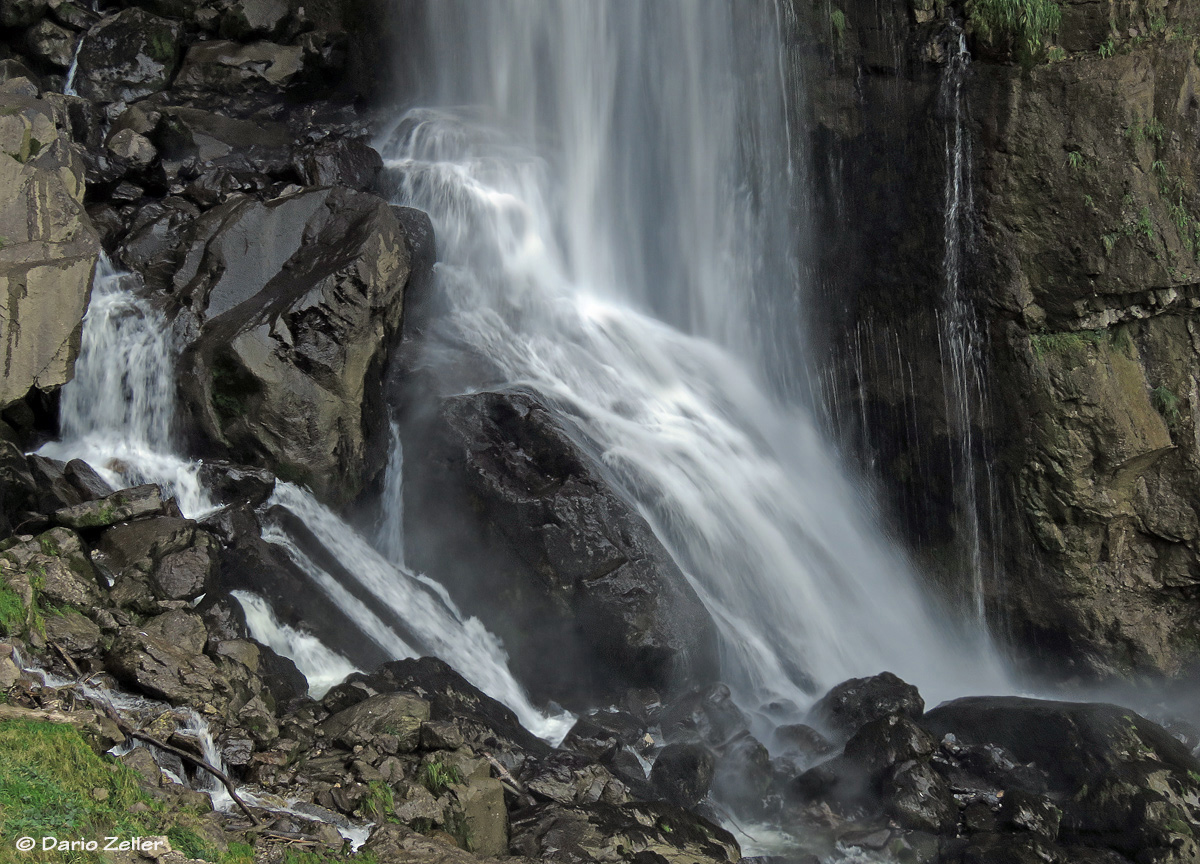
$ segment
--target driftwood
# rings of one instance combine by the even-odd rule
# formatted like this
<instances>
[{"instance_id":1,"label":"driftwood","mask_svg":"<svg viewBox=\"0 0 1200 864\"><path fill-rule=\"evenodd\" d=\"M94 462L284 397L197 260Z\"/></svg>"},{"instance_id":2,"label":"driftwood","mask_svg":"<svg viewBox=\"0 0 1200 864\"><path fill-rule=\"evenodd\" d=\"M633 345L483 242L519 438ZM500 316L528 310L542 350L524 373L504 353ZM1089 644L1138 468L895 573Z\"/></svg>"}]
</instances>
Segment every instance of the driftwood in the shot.
<instances>
[{"instance_id":1,"label":"driftwood","mask_svg":"<svg viewBox=\"0 0 1200 864\"><path fill-rule=\"evenodd\" d=\"M65 724L81 729L95 730L97 724L93 717L70 714L52 710L23 708L15 705L0 703L0 720L27 720Z\"/></svg>"},{"instance_id":2,"label":"driftwood","mask_svg":"<svg viewBox=\"0 0 1200 864\"><path fill-rule=\"evenodd\" d=\"M137 739L170 753L210 773L223 784L234 802L247 816L255 827L261 826L261 821L238 795L235 785L226 774L205 760L182 749L166 743L150 735L135 728L129 723L108 703L100 702L98 706L127 736Z\"/></svg>"},{"instance_id":3,"label":"driftwood","mask_svg":"<svg viewBox=\"0 0 1200 864\"><path fill-rule=\"evenodd\" d=\"M527 806L536 806L536 801L525 786L512 775L504 765L489 752L483 751L481 754L497 772L502 784L520 798L524 798Z\"/></svg>"}]
</instances>

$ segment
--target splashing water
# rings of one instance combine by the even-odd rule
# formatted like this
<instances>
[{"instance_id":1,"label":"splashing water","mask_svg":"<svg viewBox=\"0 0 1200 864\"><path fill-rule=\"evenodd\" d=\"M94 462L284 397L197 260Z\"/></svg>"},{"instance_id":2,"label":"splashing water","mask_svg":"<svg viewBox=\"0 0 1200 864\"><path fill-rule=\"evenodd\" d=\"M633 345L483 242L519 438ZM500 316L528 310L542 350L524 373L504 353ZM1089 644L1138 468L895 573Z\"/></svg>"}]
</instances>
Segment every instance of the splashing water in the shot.
<instances>
[{"instance_id":1,"label":"splashing water","mask_svg":"<svg viewBox=\"0 0 1200 864\"><path fill-rule=\"evenodd\" d=\"M720 629L723 674L747 702L783 697L802 705L843 678L891 669L938 697L1003 688L1003 675L989 650L959 643L919 591L906 563L868 522L794 382L804 379L796 252L805 227L797 222L781 44L771 8L665 0L655 3L501 0L481 6L448 1L429 7L430 96L440 107L409 110L379 144L403 202L430 212L438 238L440 288L449 310L436 325L431 364L449 356L486 357L495 375L472 386L523 385L542 392L594 445L691 580Z\"/></svg>"}]
</instances>

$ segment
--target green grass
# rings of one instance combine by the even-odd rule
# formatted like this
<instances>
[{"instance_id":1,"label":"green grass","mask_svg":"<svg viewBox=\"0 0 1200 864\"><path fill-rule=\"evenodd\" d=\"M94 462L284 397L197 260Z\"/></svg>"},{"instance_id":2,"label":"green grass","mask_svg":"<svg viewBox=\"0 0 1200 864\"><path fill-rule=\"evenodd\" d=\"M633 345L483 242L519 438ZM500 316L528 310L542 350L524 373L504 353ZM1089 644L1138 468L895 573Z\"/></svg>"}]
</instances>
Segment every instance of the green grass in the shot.
<instances>
[{"instance_id":1,"label":"green grass","mask_svg":"<svg viewBox=\"0 0 1200 864\"><path fill-rule=\"evenodd\" d=\"M28 617L28 611L17 594L6 586L0 584L0 631L5 635L12 635L19 634L25 627Z\"/></svg>"},{"instance_id":2,"label":"green grass","mask_svg":"<svg viewBox=\"0 0 1200 864\"><path fill-rule=\"evenodd\" d=\"M1115 44L1112 36L1099 46L1098 53L1102 59L1107 59L1112 57L1115 52Z\"/></svg>"},{"instance_id":3,"label":"green grass","mask_svg":"<svg viewBox=\"0 0 1200 864\"><path fill-rule=\"evenodd\" d=\"M438 797L454 785L463 784L463 778L457 766L448 766L440 762L430 762L425 768L422 777L423 784L432 795Z\"/></svg>"},{"instance_id":4,"label":"green grass","mask_svg":"<svg viewBox=\"0 0 1200 864\"><path fill-rule=\"evenodd\" d=\"M393 788L380 781L371 781L368 785L368 791L361 806L361 811L374 821L385 821L398 822L395 816L395 800Z\"/></svg>"},{"instance_id":5,"label":"green grass","mask_svg":"<svg viewBox=\"0 0 1200 864\"><path fill-rule=\"evenodd\" d=\"M1087 331L1067 331L1055 333L1035 333L1030 336L1031 345L1036 357L1040 362L1047 354L1062 355L1083 349L1089 345L1099 345L1106 337L1106 330L1089 330Z\"/></svg>"},{"instance_id":6,"label":"green grass","mask_svg":"<svg viewBox=\"0 0 1200 864\"><path fill-rule=\"evenodd\" d=\"M1069 166L1074 170L1079 170L1085 165L1085 158L1081 152L1077 151L1070 151L1067 156Z\"/></svg>"},{"instance_id":7,"label":"green grass","mask_svg":"<svg viewBox=\"0 0 1200 864\"><path fill-rule=\"evenodd\" d=\"M1181 400L1167 386L1161 385L1151 390L1151 400L1153 405L1166 422L1169 427L1174 427L1180 420L1179 404Z\"/></svg>"},{"instance_id":8,"label":"green grass","mask_svg":"<svg viewBox=\"0 0 1200 864\"><path fill-rule=\"evenodd\" d=\"M995 43L1010 37L1018 53L1030 58L1038 56L1045 41L1056 33L1061 23L1061 7L1053 0L967 0L967 12L978 34L986 40Z\"/></svg>"},{"instance_id":9,"label":"green grass","mask_svg":"<svg viewBox=\"0 0 1200 864\"><path fill-rule=\"evenodd\" d=\"M14 720L0 722L0 849L11 850L16 839L23 836L92 839L107 836L145 836L161 833L162 810L139 789L136 773L121 764L95 754L76 730L67 725L33 721ZM77 852L39 853L39 861L90 862L103 860L102 853ZM128 810L139 802L150 809L135 815Z\"/></svg>"},{"instance_id":10,"label":"green grass","mask_svg":"<svg viewBox=\"0 0 1200 864\"><path fill-rule=\"evenodd\" d=\"M182 826L173 826L167 830L166 835L170 841L172 849L181 852L187 857L212 862L218 862L219 854L211 844L189 828Z\"/></svg>"}]
</instances>

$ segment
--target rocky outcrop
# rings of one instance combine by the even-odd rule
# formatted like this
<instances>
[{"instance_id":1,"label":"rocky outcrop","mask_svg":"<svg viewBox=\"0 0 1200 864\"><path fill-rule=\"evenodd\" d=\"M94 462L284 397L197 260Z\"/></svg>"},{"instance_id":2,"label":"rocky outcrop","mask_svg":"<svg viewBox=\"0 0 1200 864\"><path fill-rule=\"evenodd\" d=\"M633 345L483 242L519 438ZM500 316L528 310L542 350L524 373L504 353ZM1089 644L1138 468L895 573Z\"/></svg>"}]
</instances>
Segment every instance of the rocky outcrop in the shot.
<instances>
[{"instance_id":1,"label":"rocky outcrop","mask_svg":"<svg viewBox=\"0 0 1200 864\"><path fill-rule=\"evenodd\" d=\"M549 410L528 392L506 391L451 397L442 404L436 423L426 431L430 452L410 461L417 502L412 508L415 554L450 585L458 600L506 640L518 676L537 694L575 702L642 686L669 691L716 676L715 626L688 582L635 508L615 493L600 468Z\"/></svg>"},{"instance_id":2,"label":"rocky outcrop","mask_svg":"<svg viewBox=\"0 0 1200 864\"><path fill-rule=\"evenodd\" d=\"M38 98L37 88L26 79L20 77L0 84L0 296L4 297L0 313L0 341L4 349L3 374L0 378L0 408L23 398L33 388L49 392L70 380L79 344L82 316L90 296L91 281L100 249L98 239L84 211L84 165L71 143L69 122L63 104Z\"/></svg>"},{"instance_id":3,"label":"rocky outcrop","mask_svg":"<svg viewBox=\"0 0 1200 864\"><path fill-rule=\"evenodd\" d=\"M318 190L266 205L241 202L226 214L206 246L208 266L189 286L188 299L202 320L199 337L188 351L193 373L186 387L197 426L243 461L265 463L278 476L310 486L322 499L341 505L352 499L378 468L379 462L367 458L370 433L379 434L378 405L370 405L369 385L379 377L399 327L410 256L405 230L393 210L376 197L340 190ZM268 230L278 238L278 246L267 256L244 240Z\"/></svg>"}]
</instances>

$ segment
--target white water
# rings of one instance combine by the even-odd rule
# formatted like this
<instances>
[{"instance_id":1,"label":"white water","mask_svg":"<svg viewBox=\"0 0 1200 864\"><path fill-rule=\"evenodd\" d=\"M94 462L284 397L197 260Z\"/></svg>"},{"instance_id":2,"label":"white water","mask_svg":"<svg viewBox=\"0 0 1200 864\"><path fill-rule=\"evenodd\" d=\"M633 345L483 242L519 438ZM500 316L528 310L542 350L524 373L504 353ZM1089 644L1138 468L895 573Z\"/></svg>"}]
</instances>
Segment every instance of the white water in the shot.
<instances>
[{"instance_id":1,"label":"white water","mask_svg":"<svg viewBox=\"0 0 1200 864\"><path fill-rule=\"evenodd\" d=\"M137 281L102 259L97 269L73 380L64 388L60 409L61 439L43 446L41 454L63 460L79 458L89 463L117 489L138 483L159 483L189 518L200 518L217 509L199 482L199 463L178 454L172 434L175 409L175 356L179 352L169 321L134 292ZM307 559L278 525L264 525L264 537L284 546L307 574L394 659L430 654L441 657L479 688L508 705L530 730L557 743L569 731L569 715L546 717L533 706L506 668L506 656L499 644L476 619L462 619L439 584L389 564L336 515L321 505L307 491L280 482L270 503L286 507L302 519L332 554L421 638L420 652L409 645L328 574ZM253 617L267 644L273 639L310 679L310 685L322 692L354 668L315 638L275 623L264 601Z\"/></svg>"},{"instance_id":2,"label":"white water","mask_svg":"<svg viewBox=\"0 0 1200 864\"><path fill-rule=\"evenodd\" d=\"M1003 688L1003 676L989 650L952 637L918 590L906 563L864 516L807 404L788 395L804 377L797 250L806 227L798 220L786 113L787 87L773 6L661 0L651 4L586 0L497 0L482 5L444 0L429 7L429 106L408 111L379 145L399 181L401 202L429 211L439 240L439 289L449 304L430 363L458 350L487 357L497 374L477 385L526 384L547 396L585 432L685 570L720 627L723 673L744 700L787 697L803 705L838 680L888 669L919 684L930 699Z\"/></svg>"}]
</instances>

